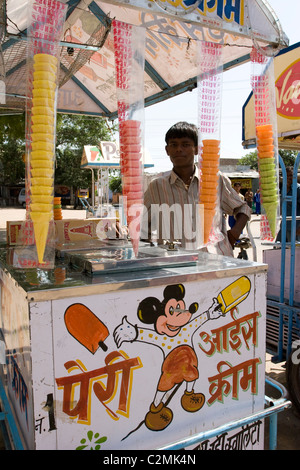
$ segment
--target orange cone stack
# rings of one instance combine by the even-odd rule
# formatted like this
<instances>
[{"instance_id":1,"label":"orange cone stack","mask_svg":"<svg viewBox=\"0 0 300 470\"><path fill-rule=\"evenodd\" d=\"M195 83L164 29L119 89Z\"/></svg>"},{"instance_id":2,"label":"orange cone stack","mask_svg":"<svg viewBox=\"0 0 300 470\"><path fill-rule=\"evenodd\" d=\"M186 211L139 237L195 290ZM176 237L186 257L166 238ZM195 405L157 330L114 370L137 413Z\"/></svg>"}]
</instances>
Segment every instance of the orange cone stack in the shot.
<instances>
[{"instance_id":1,"label":"orange cone stack","mask_svg":"<svg viewBox=\"0 0 300 470\"><path fill-rule=\"evenodd\" d=\"M274 152L273 133L272 125L262 125L256 127L258 158L258 164L260 176L260 186L262 203L266 213L272 235L275 239L276 233L276 221L278 201L276 180Z\"/></svg>"},{"instance_id":2,"label":"orange cone stack","mask_svg":"<svg viewBox=\"0 0 300 470\"><path fill-rule=\"evenodd\" d=\"M204 244L207 244L209 240L209 236L215 212L217 200L218 174L219 166L220 144L219 140L212 139L210 140L203 140L201 169L202 173L199 200L200 204L204 204L204 217L203 238Z\"/></svg>"},{"instance_id":3,"label":"orange cone stack","mask_svg":"<svg viewBox=\"0 0 300 470\"><path fill-rule=\"evenodd\" d=\"M126 214L127 220L127 224L129 228L129 234L135 255L137 256L139 243L140 231L140 220L143 202L143 182L142 163L141 159L142 155L141 136L140 122L135 120L127 120L120 123L120 162L122 177L122 184L123 194L127 199L127 210Z\"/></svg>"},{"instance_id":4,"label":"orange cone stack","mask_svg":"<svg viewBox=\"0 0 300 470\"><path fill-rule=\"evenodd\" d=\"M54 220L62 220L62 214L61 201L61 197L54 197L53 204L54 202L53 210L54 216Z\"/></svg>"}]
</instances>

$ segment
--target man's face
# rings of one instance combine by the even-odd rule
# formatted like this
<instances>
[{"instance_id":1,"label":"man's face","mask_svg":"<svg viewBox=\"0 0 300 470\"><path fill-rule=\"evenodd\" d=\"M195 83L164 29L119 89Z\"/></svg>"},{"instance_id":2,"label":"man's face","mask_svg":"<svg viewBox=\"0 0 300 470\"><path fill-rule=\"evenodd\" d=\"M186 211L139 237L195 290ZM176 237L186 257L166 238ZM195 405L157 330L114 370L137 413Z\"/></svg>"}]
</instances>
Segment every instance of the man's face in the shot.
<instances>
[{"instance_id":1,"label":"man's face","mask_svg":"<svg viewBox=\"0 0 300 470\"><path fill-rule=\"evenodd\" d=\"M198 150L194 143L192 139L185 137L181 138L171 138L165 148L168 155L175 168L179 168L190 167L194 165L194 158Z\"/></svg>"}]
</instances>

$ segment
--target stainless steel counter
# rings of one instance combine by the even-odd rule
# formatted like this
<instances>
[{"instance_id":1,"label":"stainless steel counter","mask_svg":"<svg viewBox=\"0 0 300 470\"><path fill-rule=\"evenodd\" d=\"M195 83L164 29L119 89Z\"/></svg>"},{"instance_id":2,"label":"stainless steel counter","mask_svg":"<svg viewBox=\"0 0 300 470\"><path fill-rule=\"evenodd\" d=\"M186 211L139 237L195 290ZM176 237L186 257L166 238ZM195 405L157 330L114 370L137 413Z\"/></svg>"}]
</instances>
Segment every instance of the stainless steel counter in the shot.
<instances>
[{"instance_id":1,"label":"stainless steel counter","mask_svg":"<svg viewBox=\"0 0 300 470\"><path fill-rule=\"evenodd\" d=\"M137 260L136 265L131 261L127 268L101 270L96 273L88 272L84 266L79 263L72 263L71 250L66 257L56 259L56 265L53 270L33 269L22 269L14 268L7 260L12 259L11 252L14 248L0 247L0 267L5 270L27 294L28 301L40 301L70 297L76 295L88 295L160 285L162 277L165 284L189 281L222 278L233 275L237 276L241 275L267 271L267 265L254 262L200 252L198 253L181 252L168 253L164 248L165 263L158 262L162 257L157 247L149 247L145 249L149 251L153 250L155 263L148 262L148 258L144 254L145 250L141 249L141 258ZM74 259L80 257L79 251L74 249ZM97 257L97 250L92 250L92 257ZM57 276L58 271L63 272L63 279ZM119 249L114 246L114 250Z\"/></svg>"}]
</instances>

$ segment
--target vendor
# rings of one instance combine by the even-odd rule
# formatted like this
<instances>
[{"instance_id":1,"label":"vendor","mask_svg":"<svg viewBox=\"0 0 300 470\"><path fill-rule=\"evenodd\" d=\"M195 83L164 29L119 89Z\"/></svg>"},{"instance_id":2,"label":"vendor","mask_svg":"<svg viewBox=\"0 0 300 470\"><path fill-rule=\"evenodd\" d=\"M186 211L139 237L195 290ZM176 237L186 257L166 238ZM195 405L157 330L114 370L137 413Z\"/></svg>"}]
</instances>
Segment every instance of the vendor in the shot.
<instances>
[{"instance_id":1,"label":"vendor","mask_svg":"<svg viewBox=\"0 0 300 470\"><path fill-rule=\"evenodd\" d=\"M171 171L151 181L144 195L144 213L141 239L153 240L153 231L157 231L157 241L159 245L165 240L173 242L178 240L184 248L193 249L197 248L196 239L196 228L197 206L199 202L199 182L198 169L195 164L194 159L198 152L198 130L195 125L184 122L178 122L169 129L165 137L166 145L165 150L170 159L173 166ZM213 245L209 246L208 251L228 256L233 256L233 247L251 216L251 212L246 202L241 199L231 186L230 180L220 173L217 191L218 195L219 207L217 221L219 231L223 234L222 240ZM233 215L236 223L227 232L225 214ZM161 207L160 216L153 210L157 207ZM164 205L168 212L164 218Z\"/></svg>"}]
</instances>

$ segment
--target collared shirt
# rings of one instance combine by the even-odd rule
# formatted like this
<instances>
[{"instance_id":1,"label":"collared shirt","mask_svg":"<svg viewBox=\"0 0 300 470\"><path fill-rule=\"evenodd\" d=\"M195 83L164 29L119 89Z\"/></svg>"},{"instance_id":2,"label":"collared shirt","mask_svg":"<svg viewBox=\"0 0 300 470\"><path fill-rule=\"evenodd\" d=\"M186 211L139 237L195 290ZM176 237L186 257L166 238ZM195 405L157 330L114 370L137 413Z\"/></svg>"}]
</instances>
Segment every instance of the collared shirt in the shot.
<instances>
[{"instance_id":1,"label":"collared shirt","mask_svg":"<svg viewBox=\"0 0 300 470\"><path fill-rule=\"evenodd\" d=\"M141 238L153 239L153 233L156 233L157 242L160 243L164 240L174 241L179 240L182 247L189 249L199 249L199 225L200 221L199 216L199 186L198 169L197 166L188 187L173 170L151 181L144 195L144 203L145 209L142 226ZM229 179L220 173L217 191L217 203L214 224L216 236L214 243L206 246L208 252L229 256L233 256L233 251L228 239L226 221L224 214L235 216L240 213L245 213L250 220L251 214L249 206L243 201L232 187Z\"/></svg>"}]
</instances>

